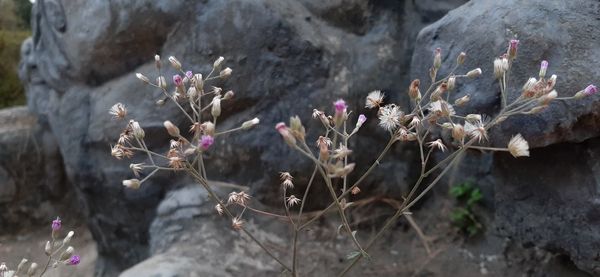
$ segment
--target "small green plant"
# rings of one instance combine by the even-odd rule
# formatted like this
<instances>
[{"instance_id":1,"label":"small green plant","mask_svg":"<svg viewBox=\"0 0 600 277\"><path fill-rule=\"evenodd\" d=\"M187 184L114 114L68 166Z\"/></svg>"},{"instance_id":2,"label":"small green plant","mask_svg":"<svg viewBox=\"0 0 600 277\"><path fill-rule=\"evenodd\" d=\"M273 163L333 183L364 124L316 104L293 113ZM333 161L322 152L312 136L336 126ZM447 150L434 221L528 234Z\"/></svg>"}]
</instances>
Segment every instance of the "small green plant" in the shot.
<instances>
[{"instance_id":1,"label":"small green plant","mask_svg":"<svg viewBox=\"0 0 600 277\"><path fill-rule=\"evenodd\" d=\"M483 226L474 212L475 208L482 198L481 190L468 182L464 182L454 186L450 190L451 196L456 199L456 208L450 213L450 219L453 225L460 229L460 231L465 233L470 237L471 237L479 233L483 228Z\"/></svg>"}]
</instances>

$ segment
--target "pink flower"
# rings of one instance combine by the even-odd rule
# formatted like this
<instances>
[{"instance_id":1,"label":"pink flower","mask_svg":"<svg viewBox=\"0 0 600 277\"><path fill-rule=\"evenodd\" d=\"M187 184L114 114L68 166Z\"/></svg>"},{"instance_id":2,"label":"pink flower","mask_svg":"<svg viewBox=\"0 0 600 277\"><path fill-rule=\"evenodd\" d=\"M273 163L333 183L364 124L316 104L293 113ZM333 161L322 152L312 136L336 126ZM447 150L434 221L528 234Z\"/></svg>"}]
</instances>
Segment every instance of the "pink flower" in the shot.
<instances>
[{"instance_id":1,"label":"pink flower","mask_svg":"<svg viewBox=\"0 0 600 277\"><path fill-rule=\"evenodd\" d=\"M548 67L548 62L545 60L544 59L541 63L540 68L544 70L546 70Z\"/></svg>"},{"instance_id":2,"label":"pink flower","mask_svg":"<svg viewBox=\"0 0 600 277\"><path fill-rule=\"evenodd\" d=\"M339 99L333 103L335 108L336 114L338 113L340 114L346 111L347 107L347 106L344 100L343 99Z\"/></svg>"},{"instance_id":3,"label":"pink flower","mask_svg":"<svg viewBox=\"0 0 600 277\"><path fill-rule=\"evenodd\" d=\"M67 263L69 265L76 265L80 263L80 256L78 255L75 255L71 256Z\"/></svg>"},{"instance_id":4,"label":"pink flower","mask_svg":"<svg viewBox=\"0 0 600 277\"><path fill-rule=\"evenodd\" d=\"M62 225L61 222L60 218L57 217L53 222L52 220L52 223L51 227L53 231L57 231L60 230Z\"/></svg>"},{"instance_id":5,"label":"pink flower","mask_svg":"<svg viewBox=\"0 0 600 277\"><path fill-rule=\"evenodd\" d=\"M180 86L183 85L183 80L181 76L177 74L173 76L173 82L174 82L176 86Z\"/></svg>"},{"instance_id":6,"label":"pink flower","mask_svg":"<svg viewBox=\"0 0 600 277\"><path fill-rule=\"evenodd\" d=\"M207 150L214 142L214 138L212 136L208 135L203 135L200 140L200 146L203 150Z\"/></svg>"},{"instance_id":7,"label":"pink flower","mask_svg":"<svg viewBox=\"0 0 600 277\"><path fill-rule=\"evenodd\" d=\"M592 84L590 84L585 88L583 93L587 96L595 94L599 91L598 90L596 86Z\"/></svg>"},{"instance_id":8,"label":"pink flower","mask_svg":"<svg viewBox=\"0 0 600 277\"><path fill-rule=\"evenodd\" d=\"M296 140L289 130L285 123L281 122L277 124L276 123L275 129L280 133L284 140L284 141L290 145L294 145L296 144Z\"/></svg>"},{"instance_id":9,"label":"pink flower","mask_svg":"<svg viewBox=\"0 0 600 277\"><path fill-rule=\"evenodd\" d=\"M191 71L187 71L186 74L185 74L188 79L192 79L193 76L193 72Z\"/></svg>"},{"instance_id":10,"label":"pink flower","mask_svg":"<svg viewBox=\"0 0 600 277\"><path fill-rule=\"evenodd\" d=\"M508 55L510 59L514 59L516 56L518 48L519 40L513 39L509 41Z\"/></svg>"},{"instance_id":11,"label":"pink flower","mask_svg":"<svg viewBox=\"0 0 600 277\"><path fill-rule=\"evenodd\" d=\"M362 125L367 119L365 115L364 114L360 114L358 118L357 124L358 124Z\"/></svg>"}]
</instances>

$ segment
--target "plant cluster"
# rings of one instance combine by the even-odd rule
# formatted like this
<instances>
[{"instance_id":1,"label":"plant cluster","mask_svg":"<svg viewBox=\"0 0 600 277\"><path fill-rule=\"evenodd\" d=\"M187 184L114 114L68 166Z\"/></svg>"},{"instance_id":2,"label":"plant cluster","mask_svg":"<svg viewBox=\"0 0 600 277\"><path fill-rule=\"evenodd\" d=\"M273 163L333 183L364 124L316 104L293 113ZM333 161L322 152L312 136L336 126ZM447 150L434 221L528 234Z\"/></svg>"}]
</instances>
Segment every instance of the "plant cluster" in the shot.
<instances>
[{"instance_id":1,"label":"plant cluster","mask_svg":"<svg viewBox=\"0 0 600 277\"><path fill-rule=\"evenodd\" d=\"M461 231L465 233L470 237L479 233L484 228L475 212L476 205L480 203L483 197L479 188L474 186L469 182L464 182L453 186L450 190L450 194L456 201L456 206L450 214L450 219L453 225L457 227Z\"/></svg>"},{"instance_id":2,"label":"plant cluster","mask_svg":"<svg viewBox=\"0 0 600 277\"><path fill-rule=\"evenodd\" d=\"M512 115L536 114L548 107L552 101L582 98L597 92L597 88L591 84L571 97L558 98L554 89L558 76L546 77L548 63L542 60L537 79L532 77L523 87L519 97L513 100L508 99L507 94L509 73L517 56L519 40L510 40L507 51L494 61L494 73L500 88L501 110L495 114L458 114L454 107L467 105L470 99L469 95L458 98L452 96L458 82L464 82L482 75L482 70L478 68L458 74L467 56L464 52L457 56L455 65L447 76L439 78L438 74L442 64L441 49L435 49L430 75L429 86L422 91L421 80L413 80L408 89L412 107L405 107L385 101L385 94L380 91L369 92L365 100L365 107L371 110L369 117L375 117L379 126L390 136L388 141L365 172L356 173L349 142L360 137L361 126L368 120L365 114L354 116L343 99L333 102L331 113L314 109L311 115L323 125L318 137L309 138L299 116L291 116L288 124L281 122L274 127L287 145L314 163L306 189L296 193L293 176L287 172L281 172L282 214L275 214L252 207L250 193L246 191L233 191L226 197L219 196L209 182L204 156L222 136L249 129L260 123L257 118L249 120L230 130L220 130L217 125L222 105L234 96L233 92L211 85L211 81L226 78L232 74L230 67L222 69L223 57L218 58L207 75L185 70L179 60L173 57L168 58L171 66L180 73L173 76L169 85L161 71L161 59L157 54L155 61L158 74L155 81L138 72L136 77L159 91L158 105L163 105L168 101L177 107L188 120L189 132L183 132L169 120L164 122L165 129L172 138L167 153L159 153L148 148L144 140L145 134L141 124L134 119L129 120L110 153L117 159L134 158L134 151L143 153L142 161L131 163L130 167L136 178L122 181L124 186L135 190L159 170L186 173L195 179L208 193L215 206L215 212L230 219L232 228L245 234L258 245L291 276L299 276L302 270L298 260L298 249L302 246L298 235L329 211L334 209L341 223L337 230L352 242L347 265L338 275L345 276L361 259L370 257L368 252L375 242L435 186L464 153L470 150L508 152L515 157L529 156L528 142L519 134L514 135L505 147L489 147L488 131ZM419 178L408 193L400 200L395 212L373 236L365 241L361 240L348 217L349 210L354 208L351 195L361 194L360 186L365 179L380 163L390 148L397 143L414 145L419 150L421 164ZM289 257L278 257L244 226L249 213L283 219L291 228ZM308 196L316 178L322 179L331 197L331 203L324 209L309 216L303 213L305 203L311 201ZM127 118L127 108L119 102L109 110L116 119ZM436 151L445 156L437 161L431 155ZM141 173L150 172L140 180Z\"/></svg>"},{"instance_id":3,"label":"plant cluster","mask_svg":"<svg viewBox=\"0 0 600 277\"><path fill-rule=\"evenodd\" d=\"M65 237L60 238L60 232L62 228L62 222L60 218L56 218L51 225L51 240L46 242L44 249L44 252L48 258L46 262L42 267L37 263L33 262L31 263L26 259L22 259L15 270L11 270L4 262L0 264L0 277L17 277L21 276L34 277L41 277L51 268L56 268L60 266L73 266L80 263L80 256L73 253L76 251L69 243L74 235L74 231L69 231Z\"/></svg>"}]
</instances>

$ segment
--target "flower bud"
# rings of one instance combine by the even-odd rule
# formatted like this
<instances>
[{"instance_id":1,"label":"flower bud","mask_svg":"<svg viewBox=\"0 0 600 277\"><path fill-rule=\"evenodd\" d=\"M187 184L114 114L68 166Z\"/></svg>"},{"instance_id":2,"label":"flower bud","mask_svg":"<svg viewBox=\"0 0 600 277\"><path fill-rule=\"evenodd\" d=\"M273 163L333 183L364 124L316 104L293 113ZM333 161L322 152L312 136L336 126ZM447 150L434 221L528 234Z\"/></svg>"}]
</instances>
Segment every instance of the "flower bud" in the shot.
<instances>
[{"instance_id":1,"label":"flower bud","mask_svg":"<svg viewBox=\"0 0 600 277\"><path fill-rule=\"evenodd\" d=\"M131 124L133 132L133 133L136 138L141 140L144 139L145 133L144 131L139 124L139 122L131 120Z\"/></svg>"},{"instance_id":2,"label":"flower bud","mask_svg":"<svg viewBox=\"0 0 600 277\"><path fill-rule=\"evenodd\" d=\"M460 65L464 64L464 62L466 58L466 53L464 52L462 52L458 55L457 60L457 64Z\"/></svg>"},{"instance_id":3,"label":"flower bud","mask_svg":"<svg viewBox=\"0 0 600 277\"><path fill-rule=\"evenodd\" d=\"M27 259L22 259L20 263L18 264L17 269L16 271L19 272L23 269L25 265L28 261Z\"/></svg>"},{"instance_id":4,"label":"flower bud","mask_svg":"<svg viewBox=\"0 0 600 277\"><path fill-rule=\"evenodd\" d=\"M467 77L471 78L475 78L481 75L482 74L482 70L479 68L475 68L477 69L474 69L470 71L466 74L467 76Z\"/></svg>"},{"instance_id":5,"label":"flower bud","mask_svg":"<svg viewBox=\"0 0 600 277\"><path fill-rule=\"evenodd\" d=\"M357 120L357 122L355 128L353 132L355 132L359 130L366 121L367 119L365 115L364 114L360 114Z\"/></svg>"},{"instance_id":6,"label":"flower bud","mask_svg":"<svg viewBox=\"0 0 600 277\"><path fill-rule=\"evenodd\" d=\"M166 80L164 76L160 76L158 77L157 78L157 86L159 86L161 88L166 89L167 85Z\"/></svg>"},{"instance_id":7,"label":"flower bud","mask_svg":"<svg viewBox=\"0 0 600 277\"><path fill-rule=\"evenodd\" d=\"M496 58L494 61L494 74L497 79L501 79L509 68L508 59L507 59L503 57L501 58Z\"/></svg>"},{"instance_id":8,"label":"flower bud","mask_svg":"<svg viewBox=\"0 0 600 277\"><path fill-rule=\"evenodd\" d=\"M201 74L195 74L193 78L193 84L196 89L198 92L202 92L203 90L204 84L203 75Z\"/></svg>"},{"instance_id":9,"label":"flower bud","mask_svg":"<svg viewBox=\"0 0 600 277\"><path fill-rule=\"evenodd\" d=\"M538 103L541 105L547 105L558 96L556 90L552 90L551 92L542 96L538 99Z\"/></svg>"},{"instance_id":10,"label":"flower bud","mask_svg":"<svg viewBox=\"0 0 600 277\"><path fill-rule=\"evenodd\" d=\"M73 254L74 252L74 248L71 246L69 246L61 255L59 259L61 261L65 261L70 258Z\"/></svg>"},{"instance_id":11,"label":"flower bud","mask_svg":"<svg viewBox=\"0 0 600 277\"><path fill-rule=\"evenodd\" d=\"M171 136L173 137L177 137L177 139L180 135L180 132L178 127L176 126L171 122L167 120L163 124L166 129Z\"/></svg>"},{"instance_id":12,"label":"flower bud","mask_svg":"<svg viewBox=\"0 0 600 277\"><path fill-rule=\"evenodd\" d=\"M419 89L420 81L419 79L416 79L412 81L409 87L409 91L408 93L410 98L414 100L418 100L421 98L421 94Z\"/></svg>"},{"instance_id":13,"label":"flower bud","mask_svg":"<svg viewBox=\"0 0 600 277\"><path fill-rule=\"evenodd\" d=\"M461 142L465 135L464 128L461 124L453 124L452 133L452 137L456 140Z\"/></svg>"},{"instance_id":14,"label":"flower bud","mask_svg":"<svg viewBox=\"0 0 600 277\"><path fill-rule=\"evenodd\" d=\"M197 89L193 86L190 86L186 94L188 98L192 101L195 101L197 99L198 95Z\"/></svg>"},{"instance_id":15,"label":"flower bud","mask_svg":"<svg viewBox=\"0 0 600 277\"><path fill-rule=\"evenodd\" d=\"M221 56L214 62L213 67L213 68L217 68L221 65L224 60L224 57Z\"/></svg>"},{"instance_id":16,"label":"flower bud","mask_svg":"<svg viewBox=\"0 0 600 277\"><path fill-rule=\"evenodd\" d=\"M74 235L74 232L73 231L69 231L69 232L66 237L65 237L63 241L63 245L65 245L69 243Z\"/></svg>"},{"instance_id":17,"label":"flower bud","mask_svg":"<svg viewBox=\"0 0 600 277\"><path fill-rule=\"evenodd\" d=\"M507 49L508 58L511 59L511 60L516 58L518 48L519 40L513 39L511 41L510 39L508 50Z\"/></svg>"},{"instance_id":18,"label":"flower bud","mask_svg":"<svg viewBox=\"0 0 600 277\"><path fill-rule=\"evenodd\" d=\"M211 113L214 118L216 118L220 116L221 112L221 97L217 95L217 96L214 97L212 101Z\"/></svg>"},{"instance_id":19,"label":"flower bud","mask_svg":"<svg viewBox=\"0 0 600 277\"><path fill-rule=\"evenodd\" d=\"M457 77L451 76L453 77L449 77L447 83L447 89L450 91L454 89L455 88L456 78Z\"/></svg>"},{"instance_id":20,"label":"flower bud","mask_svg":"<svg viewBox=\"0 0 600 277\"><path fill-rule=\"evenodd\" d=\"M242 123L241 127L243 130L247 130L260 123L260 120L258 118L254 118L254 119L246 121Z\"/></svg>"},{"instance_id":21,"label":"flower bud","mask_svg":"<svg viewBox=\"0 0 600 277\"><path fill-rule=\"evenodd\" d=\"M204 134L212 136L214 136L215 132L215 127L214 123L210 122L211 121L207 121L202 124L202 129L204 130Z\"/></svg>"},{"instance_id":22,"label":"flower bud","mask_svg":"<svg viewBox=\"0 0 600 277\"><path fill-rule=\"evenodd\" d=\"M160 55L156 54L154 57L155 61L155 65L159 70L161 67Z\"/></svg>"},{"instance_id":23,"label":"flower bud","mask_svg":"<svg viewBox=\"0 0 600 277\"><path fill-rule=\"evenodd\" d=\"M172 66L173 67L177 70L181 70L182 66L181 64L174 56L170 56L168 59L169 61Z\"/></svg>"},{"instance_id":24,"label":"flower bud","mask_svg":"<svg viewBox=\"0 0 600 277\"><path fill-rule=\"evenodd\" d=\"M32 263L30 266L30 267L27 272L28 276L33 276L35 275L37 271L38 265L37 263Z\"/></svg>"},{"instance_id":25,"label":"flower bud","mask_svg":"<svg viewBox=\"0 0 600 277\"><path fill-rule=\"evenodd\" d=\"M434 52L434 57L433 66L435 69L439 69L441 66L442 61L441 58L441 48L436 48Z\"/></svg>"},{"instance_id":26,"label":"flower bud","mask_svg":"<svg viewBox=\"0 0 600 277\"><path fill-rule=\"evenodd\" d=\"M157 100L155 104L158 106L161 106L165 104L165 100L164 99L161 99Z\"/></svg>"},{"instance_id":27,"label":"flower bud","mask_svg":"<svg viewBox=\"0 0 600 277\"><path fill-rule=\"evenodd\" d=\"M50 241L47 241L45 245L45 246L44 250L46 255L49 256L52 254L52 246Z\"/></svg>"},{"instance_id":28,"label":"flower bud","mask_svg":"<svg viewBox=\"0 0 600 277\"><path fill-rule=\"evenodd\" d=\"M540 65L539 78L542 79L545 77L548 66L548 62L545 60L543 60Z\"/></svg>"},{"instance_id":29,"label":"flower bud","mask_svg":"<svg viewBox=\"0 0 600 277\"><path fill-rule=\"evenodd\" d=\"M455 101L455 105L458 106L462 106L464 105L470 101L470 95L466 95L456 100Z\"/></svg>"},{"instance_id":30,"label":"flower bud","mask_svg":"<svg viewBox=\"0 0 600 277\"><path fill-rule=\"evenodd\" d=\"M232 71L232 69L228 67L226 68L221 71L219 76L222 78L225 78L231 75Z\"/></svg>"},{"instance_id":31,"label":"flower bud","mask_svg":"<svg viewBox=\"0 0 600 277\"><path fill-rule=\"evenodd\" d=\"M139 189L141 185L141 184L140 180L136 179L129 179L127 180L123 180L122 182L123 186L124 186L130 189Z\"/></svg>"},{"instance_id":32,"label":"flower bud","mask_svg":"<svg viewBox=\"0 0 600 277\"><path fill-rule=\"evenodd\" d=\"M226 92L223 97L224 100L228 100L234 97L235 93L231 90L230 90Z\"/></svg>"},{"instance_id":33,"label":"flower bud","mask_svg":"<svg viewBox=\"0 0 600 277\"><path fill-rule=\"evenodd\" d=\"M470 122L475 122L480 121L482 120L482 116L479 114L469 114L466 116L466 120Z\"/></svg>"},{"instance_id":34,"label":"flower bud","mask_svg":"<svg viewBox=\"0 0 600 277\"><path fill-rule=\"evenodd\" d=\"M199 144L200 148L204 151L208 150L213 143L214 143L214 139L212 136L208 135L203 135L200 140Z\"/></svg>"},{"instance_id":35,"label":"flower bud","mask_svg":"<svg viewBox=\"0 0 600 277\"><path fill-rule=\"evenodd\" d=\"M281 123L276 124L275 128L280 134L288 145L292 146L296 145L296 140L292 134L290 132L287 126L283 122L279 122Z\"/></svg>"},{"instance_id":36,"label":"flower bud","mask_svg":"<svg viewBox=\"0 0 600 277\"><path fill-rule=\"evenodd\" d=\"M303 126L300 118L296 115L297 116L290 117L290 129L294 137L302 141L305 139L305 130L304 126Z\"/></svg>"},{"instance_id":37,"label":"flower bud","mask_svg":"<svg viewBox=\"0 0 600 277\"><path fill-rule=\"evenodd\" d=\"M135 77L142 81L146 83L150 83L150 80L144 75L140 73L136 73L135 75L137 76Z\"/></svg>"},{"instance_id":38,"label":"flower bud","mask_svg":"<svg viewBox=\"0 0 600 277\"><path fill-rule=\"evenodd\" d=\"M557 75L553 74L548 80L547 85L547 89L553 89L556 83L557 77Z\"/></svg>"}]
</instances>

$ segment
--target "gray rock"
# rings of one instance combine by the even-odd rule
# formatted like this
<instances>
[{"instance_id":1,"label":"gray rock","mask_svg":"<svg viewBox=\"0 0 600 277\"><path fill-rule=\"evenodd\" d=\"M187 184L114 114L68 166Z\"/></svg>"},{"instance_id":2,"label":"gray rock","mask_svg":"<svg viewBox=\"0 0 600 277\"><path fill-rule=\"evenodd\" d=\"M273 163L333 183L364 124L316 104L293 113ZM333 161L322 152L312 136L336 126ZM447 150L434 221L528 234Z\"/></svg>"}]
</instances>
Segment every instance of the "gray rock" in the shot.
<instances>
[{"instance_id":1,"label":"gray rock","mask_svg":"<svg viewBox=\"0 0 600 277\"><path fill-rule=\"evenodd\" d=\"M312 108L331 109L331 102L338 98L346 98L356 114L363 112L364 94L375 89L387 90L391 99L398 100L396 92L404 90L416 30L440 17L448 10L464 2L459 0L446 5L435 5L435 11L409 1L382 1L370 2L347 0L324 3L308 0L262 1L119 1L105 2L44 0L35 2L33 13L33 38L23 44L20 76L27 85L28 107L38 115L40 122L55 135L69 180L73 183L99 250L98 275L113 276L116 272L144 259L148 254L148 228L155 216L155 208L167 191L190 181L170 174L157 175L138 191L125 191L120 184L122 179L129 178L128 161L116 161L110 157L108 145L115 141L123 124L110 119L106 112L116 101L128 105L131 116L139 120L145 129L149 147L166 151L168 137L161 124L167 118L187 129L185 121L174 106L168 105L159 109L153 105L159 95L133 77L134 71L153 76L152 56L158 52L164 57L177 56L190 70L207 73L217 56L226 56L225 63L235 71L232 79L226 85L239 95L223 112L221 127L229 128L255 116L261 117L262 125L250 133L226 138L215 145L213 154L208 158L210 177L249 186L260 201L279 205L279 194L271 188L277 183L277 171L292 170L298 184L305 184L309 177L296 174L310 169L310 162L291 152L273 129L275 123L287 119L289 115L299 114L307 126L312 137L318 124L310 119ZM374 175L364 183L363 189L399 195L414 177L410 174L415 152L399 146ZM386 136L372 124L363 131L363 140L354 146L357 160L366 160L356 171L361 173L374 158L373 145ZM316 185L310 208L319 208L327 194L323 186ZM170 68L165 75L175 74ZM385 182L399 185L384 186Z\"/></svg>"},{"instance_id":2,"label":"gray rock","mask_svg":"<svg viewBox=\"0 0 600 277\"><path fill-rule=\"evenodd\" d=\"M552 146L533 150L530 158L515 159L506 153L496 154L492 165L488 168L464 167L463 177L475 176L493 196L492 206L495 210L495 219L499 234L516 239L528 247L538 246L557 253L567 255L579 268L596 275L600 273L598 234L598 169L597 163L600 101L598 95L575 101L557 101L542 113L531 116L517 116L510 118L491 131L492 144L504 145L513 134L522 133L532 147ZM437 47L442 47L444 64L442 71L447 73L459 53L464 50L468 56L465 68L458 72L462 73L480 66L484 73L480 78L459 83L456 98L471 93L472 99L468 112L479 112L490 115L498 111L500 103L499 90L493 79L493 59L505 51L508 39L518 36L520 43L517 61L511 74L509 100L518 97L523 83L531 76L537 77L540 60L548 60L550 64L548 74L558 74L557 90L560 96L570 96L590 83L600 80L597 65L600 61L597 44L600 4L596 1L493 1L484 0L471 2L450 12L444 18L420 31L412 61L411 77L423 80L431 63L432 51Z\"/></svg>"}]
</instances>

